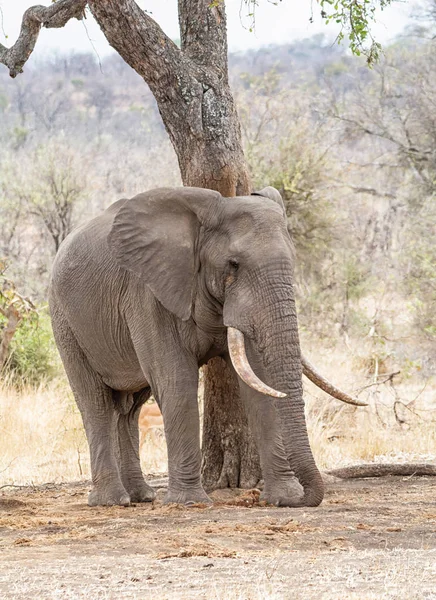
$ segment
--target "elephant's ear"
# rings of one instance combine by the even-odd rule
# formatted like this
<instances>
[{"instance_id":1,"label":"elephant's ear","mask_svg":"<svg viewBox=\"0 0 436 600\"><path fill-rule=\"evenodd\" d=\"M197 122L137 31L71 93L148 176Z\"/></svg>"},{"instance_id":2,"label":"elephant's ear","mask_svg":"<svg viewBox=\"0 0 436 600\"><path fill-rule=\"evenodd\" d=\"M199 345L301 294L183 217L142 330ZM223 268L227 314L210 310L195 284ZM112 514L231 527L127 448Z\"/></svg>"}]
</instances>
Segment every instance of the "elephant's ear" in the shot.
<instances>
[{"instance_id":1,"label":"elephant's ear","mask_svg":"<svg viewBox=\"0 0 436 600\"><path fill-rule=\"evenodd\" d=\"M278 190L271 186L267 186L261 190L253 192L252 195L261 196L266 197L275 202L280 206L283 212L284 217L286 218L286 211L282 197Z\"/></svg>"},{"instance_id":2,"label":"elephant's ear","mask_svg":"<svg viewBox=\"0 0 436 600\"><path fill-rule=\"evenodd\" d=\"M124 202L115 217L108 238L109 245L119 265L142 277L147 285L162 305L183 320L189 319L191 312L194 279L196 274L197 264L195 253L196 242L201 224L208 224L217 212L217 204L222 198L218 192L196 188L161 188L144 193Z\"/></svg>"}]
</instances>

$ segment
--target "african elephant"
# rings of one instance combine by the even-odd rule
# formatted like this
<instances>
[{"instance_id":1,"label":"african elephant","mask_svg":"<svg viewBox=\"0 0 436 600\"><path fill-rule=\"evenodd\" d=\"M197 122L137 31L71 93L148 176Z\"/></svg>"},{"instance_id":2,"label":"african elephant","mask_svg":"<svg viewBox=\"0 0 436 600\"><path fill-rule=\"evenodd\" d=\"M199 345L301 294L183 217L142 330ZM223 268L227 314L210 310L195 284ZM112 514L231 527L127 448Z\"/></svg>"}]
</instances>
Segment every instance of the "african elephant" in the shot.
<instances>
[{"instance_id":1,"label":"african elephant","mask_svg":"<svg viewBox=\"0 0 436 600\"><path fill-rule=\"evenodd\" d=\"M283 202L277 190L269 187L254 195L228 199L213 191L188 187L155 189L114 203L104 213L72 232L61 246L53 267L50 292L50 309L56 342L84 423L90 450L93 487L88 500L89 505L122 505L154 499L153 489L143 480L138 455L138 412L152 392L161 407L168 450L169 487L165 502L189 503L210 501L200 482L199 416L197 399L198 367L214 356L223 356L237 372L244 406L258 445L264 482L263 500L281 506L316 506L323 500L323 482L312 455L306 429L302 391L302 369L293 284L293 247L286 225Z\"/></svg>"}]
</instances>

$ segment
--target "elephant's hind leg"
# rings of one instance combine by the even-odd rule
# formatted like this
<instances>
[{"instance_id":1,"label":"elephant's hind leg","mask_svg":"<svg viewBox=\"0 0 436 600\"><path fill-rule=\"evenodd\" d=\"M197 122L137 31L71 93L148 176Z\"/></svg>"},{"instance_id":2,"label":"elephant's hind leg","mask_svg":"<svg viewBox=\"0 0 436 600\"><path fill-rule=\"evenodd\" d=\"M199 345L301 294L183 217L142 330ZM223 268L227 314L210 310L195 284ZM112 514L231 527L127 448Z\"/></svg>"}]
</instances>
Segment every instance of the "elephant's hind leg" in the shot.
<instances>
[{"instance_id":1,"label":"elephant's hind leg","mask_svg":"<svg viewBox=\"0 0 436 600\"><path fill-rule=\"evenodd\" d=\"M128 394L129 400L126 404L115 401L115 407L117 411L116 418L117 458L122 481L125 488L129 494L132 502L148 502L153 501L156 495L153 489L145 482L140 465L139 448L139 439L138 418L142 405L149 397L151 392L149 388L133 394ZM116 398L119 392L114 392L114 397Z\"/></svg>"},{"instance_id":2,"label":"elephant's hind leg","mask_svg":"<svg viewBox=\"0 0 436 600\"><path fill-rule=\"evenodd\" d=\"M90 450L91 470L93 487L88 498L89 506L104 505L129 505L130 498L121 480L114 449L113 431L115 414L111 389L105 385L98 374L94 372L76 339L60 309L52 301L51 306L52 324L55 338L75 399L81 413Z\"/></svg>"}]
</instances>

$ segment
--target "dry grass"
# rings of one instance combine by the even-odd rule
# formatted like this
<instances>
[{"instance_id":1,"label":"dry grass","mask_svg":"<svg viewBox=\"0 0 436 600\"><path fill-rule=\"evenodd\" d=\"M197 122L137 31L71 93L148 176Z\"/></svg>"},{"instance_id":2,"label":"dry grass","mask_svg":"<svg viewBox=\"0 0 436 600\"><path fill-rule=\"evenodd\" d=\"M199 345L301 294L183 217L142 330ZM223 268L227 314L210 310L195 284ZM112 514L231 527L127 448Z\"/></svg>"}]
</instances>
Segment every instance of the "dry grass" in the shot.
<instances>
[{"instance_id":1,"label":"dry grass","mask_svg":"<svg viewBox=\"0 0 436 600\"><path fill-rule=\"evenodd\" d=\"M401 424L396 421L393 408L388 405L383 407L383 417L379 407L377 411L372 407L361 409L359 414L349 409L338 409L334 417L327 411L322 411L309 419L309 432L316 461L321 470L365 462L420 462L436 460L436 424L434 415L414 416L406 423Z\"/></svg>"},{"instance_id":2,"label":"dry grass","mask_svg":"<svg viewBox=\"0 0 436 600\"><path fill-rule=\"evenodd\" d=\"M167 471L167 452L163 428L153 428L146 435L144 443L141 450L141 464L144 473L163 473Z\"/></svg>"},{"instance_id":3,"label":"dry grass","mask_svg":"<svg viewBox=\"0 0 436 600\"><path fill-rule=\"evenodd\" d=\"M74 403L72 395L64 381L60 380L35 388L26 387L19 391L7 384L0 387L0 480L1 484L38 484L50 481L65 481L89 476L89 466L86 441L79 413Z\"/></svg>"},{"instance_id":4,"label":"dry grass","mask_svg":"<svg viewBox=\"0 0 436 600\"><path fill-rule=\"evenodd\" d=\"M306 394L309 432L317 464L323 469L370 461L436 460L436 386L434 380L426 384L418 376L392 383L372 385L358 396L371 404L365 409L354 408L330 399L310 384L306 384ZM47 385L42 385L38 388L25 388L19 391L6 384L0 385L0 485L12 484L17 485L39 484L50 481L59 482L90 478L88 449L79 412L65 380L60 379ZM363 373L350 375L350 359L335 355L315 357L323 372L334 373L335 383L349 391L369 383ZM163 431L150 431L146 438L141 457L144 473L157 473L167 471L167 457Z\"/></svg>"},{"instance_id":5,"label":"dry grass","mask_svg":"<svg viewBox=\"0 0 436 600\"><path fill-rule=\"evenodd\" d=\"M90 472L88 448L80 415L66 381L59 379L47 385L42 385L37 388L26 387L18 391L8 384L0 385L0 485L29 485L55 481L60 482L90 478ZM144 472L161 472L166 470L166 450L163 438L158 432L149 432L141 452Z\"/></svg>"}]
</instances>

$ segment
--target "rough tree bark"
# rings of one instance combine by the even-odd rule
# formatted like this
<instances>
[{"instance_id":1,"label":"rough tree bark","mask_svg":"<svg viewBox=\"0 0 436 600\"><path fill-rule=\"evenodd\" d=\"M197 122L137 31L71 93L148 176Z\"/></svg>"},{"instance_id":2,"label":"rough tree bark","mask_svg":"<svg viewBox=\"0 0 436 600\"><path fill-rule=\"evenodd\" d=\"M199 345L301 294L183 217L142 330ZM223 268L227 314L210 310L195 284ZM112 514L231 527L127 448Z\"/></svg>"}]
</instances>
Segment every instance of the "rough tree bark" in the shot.
<instances>
[{"instance_id":1,"label":"rough tree bark","mask_svg":"<svg viewBox=\"0 0 436 600\"><path fill-rule=\"evenodd\" d=\"M256 486L261 478L261 471L258 452L249 428L239 395L238 383L233 373L227 366L224 360L220 358L215 358L207 364L205 376L204 401L203 438L202 450L203 454L202 477L204 487L208 490L229 487L251 488Z\"/></svg>"},{"instance_id":2,"label":"rough tree bark","mask_svg":"<svg viewBox=\"0 0 436 600\"><path fill-rule=\"evenodd\" d=\"M82 18L85 6L88 6L110 44L149 86L155 98L165 126L176 152L184 185L215 189L227 198L250 193L250 179L242 147L239 121L228 79L226 16L224 2L212 3L208 0L178 0L181 49L164 33L157 23L132 0L60 0L48 8L37 6L26 11L20 36L14 47L10 49L0 46L0 62L7 65L13 78L20 72L33 49L41 26L61 27L71 18ZM249 430L239 397L238 386L233 374L221 359L212 359L205 369L205 400L203 438L203 480L208 489L226 486L251 487L260 479L260 469L257 451Z\"/></svg>"}]
</instances>

